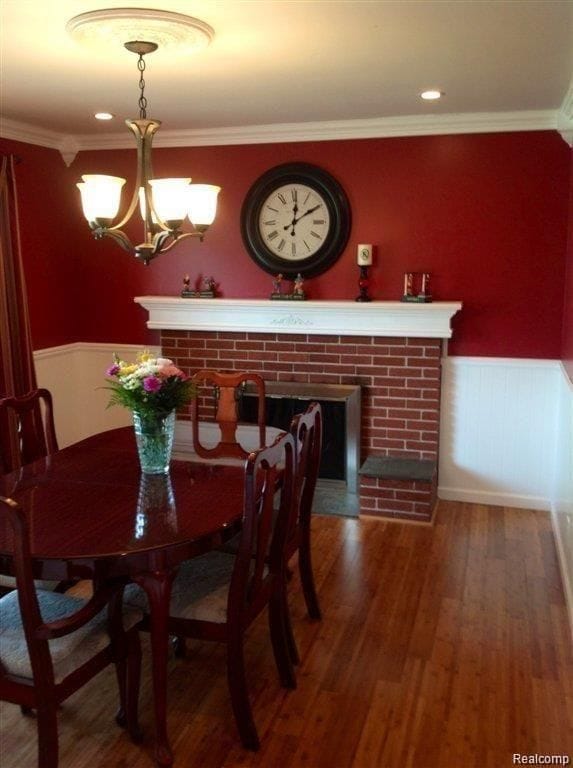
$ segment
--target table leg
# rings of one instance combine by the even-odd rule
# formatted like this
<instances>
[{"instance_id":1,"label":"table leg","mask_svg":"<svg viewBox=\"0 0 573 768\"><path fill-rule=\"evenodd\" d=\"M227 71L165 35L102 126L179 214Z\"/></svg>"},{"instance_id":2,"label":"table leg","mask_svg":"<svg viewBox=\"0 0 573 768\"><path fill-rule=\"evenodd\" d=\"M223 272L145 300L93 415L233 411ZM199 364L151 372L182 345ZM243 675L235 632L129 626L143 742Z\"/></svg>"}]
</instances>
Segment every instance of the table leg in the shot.
<instances>
[{"instance_id":1,"label":"table leg","mask_svg":"<svg viewBox=\"0 0 573 768\"><path fill-rule=\"evenodd\" d=\"M173 755L169 742L167 731L167 670L169 643L168 623L171 589L174 574L167 571L154 571L137 575L134 579L146 592L149 604L150 632L152 663L152 673L154 696L154 709L156 736L155 757L157 765L163 767L173 765Z\"/></svg>"}]
</instances>

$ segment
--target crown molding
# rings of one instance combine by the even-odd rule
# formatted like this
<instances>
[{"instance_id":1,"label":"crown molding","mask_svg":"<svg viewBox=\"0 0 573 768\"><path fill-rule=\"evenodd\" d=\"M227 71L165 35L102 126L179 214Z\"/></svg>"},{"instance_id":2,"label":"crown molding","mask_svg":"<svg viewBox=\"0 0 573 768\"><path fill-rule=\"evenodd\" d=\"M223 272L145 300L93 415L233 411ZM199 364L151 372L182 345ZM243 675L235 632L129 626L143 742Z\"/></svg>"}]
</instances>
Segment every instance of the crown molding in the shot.
<instances>
[{"instance_id":1,"label":"crown molding","mask_svg":"<svg viewBox=\"0 0 573 768\"><path fill-rule=\"evenodd\" d=\"M70 165L79 150L79 142L75 136L64 134L17 121L9 119L3 117L0 121L0 137L8 139L59 150L67 166Z\"/></svg>"},{"instance_id":2,"label":"crown molding","mask_svg":"<svg viewBox=\"0 0 573 768\"><path fill-rule=\"evenodd\" d=\"M514 112L445 114L447 115L411 115L407 116L320 122L294 123L217 128L202 130L163 130L154 137L154 147L210 146L378 138L473 133L485 133L548 130L557 130L560 113L552 110ZM106 134L64 135L3 118L0 127L0 136L20 141L58 149L69 166L77 152L83 150L130 149L134 147L133 138L129 132Z\"/></svg>"},{"instance_id":3,"label":"crown molding","mask_svg":"<svg viewBox=\"0 0 573 768\"><path fill-rule=\"evenodd\" d=\"M573 78L572 78L568 91L563 101L557 116L557 128L563 139L567 142L569 146L573 146Z\"/></svg>"}]
</instances>

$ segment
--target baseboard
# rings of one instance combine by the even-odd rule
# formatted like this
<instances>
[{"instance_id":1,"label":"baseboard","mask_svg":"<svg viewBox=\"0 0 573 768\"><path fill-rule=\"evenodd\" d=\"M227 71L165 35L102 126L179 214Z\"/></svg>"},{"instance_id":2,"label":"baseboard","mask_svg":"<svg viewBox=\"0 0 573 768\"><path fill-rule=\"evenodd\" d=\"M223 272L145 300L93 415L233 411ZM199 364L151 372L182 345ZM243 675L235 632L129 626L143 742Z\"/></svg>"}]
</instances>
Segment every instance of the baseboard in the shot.
<instances>
[{"instance_id":1,"label":"baseboard","mask_svg":"<svg viewBox=\"0 0 573 768\"><path fill-rule=\"evenodd\" d=\"M551 502L548 498L533 496L508 493L497 491L485 491L473 489L438 486L438 498L445 500L460 501L487 505L502 506L547 511L551 511Z\"/></svg>"},{"instance_id":2,"label":"baseboard","mask_svg":"<svg viewBox=\"0 0 573 768\"><path fill-rule=\"evenodd\" d=\"M569 621L571 636L573 641L573 564L567 558L561 532L561 526L559 525L558 518L561 514L552 508L551 516L552 527L556 544L558 559L562 580Z\"/></svg>"}]
</instances>

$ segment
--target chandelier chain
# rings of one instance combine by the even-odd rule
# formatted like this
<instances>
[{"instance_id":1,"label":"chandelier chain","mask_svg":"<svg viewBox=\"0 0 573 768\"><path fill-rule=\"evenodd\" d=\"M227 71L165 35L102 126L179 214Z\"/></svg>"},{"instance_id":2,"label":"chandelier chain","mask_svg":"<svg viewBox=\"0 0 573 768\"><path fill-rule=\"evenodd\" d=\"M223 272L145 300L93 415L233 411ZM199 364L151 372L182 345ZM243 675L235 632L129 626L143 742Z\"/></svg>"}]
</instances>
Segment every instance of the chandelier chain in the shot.
<instances>
[{"instance_id":1,"label":"chandelier chain","mask_svg":"<svg viewBox=\"0 0 573 768\"><path fill-rule=\"evenodd\" d=\"M144 55L140 53L137 65L140 73L139 83L140 95L138 102L140 119L147 119L147 100L144 93L145 89L145 81L143 76L146 66L144 59Z\"/></svg>"}]
</instances>

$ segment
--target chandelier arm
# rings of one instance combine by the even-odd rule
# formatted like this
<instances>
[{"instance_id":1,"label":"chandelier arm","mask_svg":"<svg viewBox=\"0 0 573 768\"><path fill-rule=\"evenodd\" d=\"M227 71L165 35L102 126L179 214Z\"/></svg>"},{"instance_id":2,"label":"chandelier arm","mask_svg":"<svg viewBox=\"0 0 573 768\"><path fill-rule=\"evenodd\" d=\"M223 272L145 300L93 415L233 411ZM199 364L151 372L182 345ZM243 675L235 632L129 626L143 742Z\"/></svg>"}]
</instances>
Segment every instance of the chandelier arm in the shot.
<instances>
[{"instance_id":1,"label":"chandelier arm","mask_svg":"<svg viewBox=\"0 0 573 768\"><path fill-rule=\"evenodd\" d=\"M159 253L164 253L170 250L181 241L188 238L199 238L202 242L204 233L197 231L185 232L178 234L175 236L169 232L160 233L154 237L159 240L154 240L154 255L159 255ZM164 241L170 236L173 238L171 243L164 246Z\"/></svg>"},{"instance_id":2,"label":"chandelier arm","mask_svg":"<svg viewBox=\"0 0 573 768\"><path fill-rule=\"evenodd\" d=\"M109 237L114 240L125 250L130 253L133 253L134 247L129 238L125 234L124 232L118 230L106 228L101 228L94 231L94 235L97 239L101 239L103 237Z\"/></svg>"}]
</instances>

